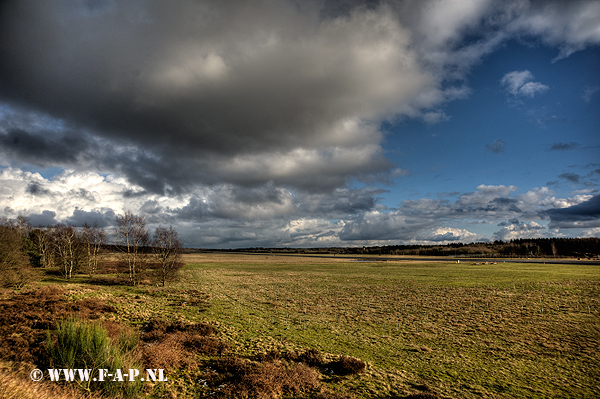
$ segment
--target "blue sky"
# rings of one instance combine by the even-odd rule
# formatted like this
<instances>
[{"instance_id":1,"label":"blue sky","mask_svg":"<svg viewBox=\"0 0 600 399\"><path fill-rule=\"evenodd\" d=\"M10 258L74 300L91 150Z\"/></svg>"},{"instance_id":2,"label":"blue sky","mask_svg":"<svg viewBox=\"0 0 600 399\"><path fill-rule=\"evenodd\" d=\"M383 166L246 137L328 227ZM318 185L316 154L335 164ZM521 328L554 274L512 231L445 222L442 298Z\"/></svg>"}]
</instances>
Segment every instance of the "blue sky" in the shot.
<instances>
[{"instance_id":1,"label":"blue sky","mask_svg":"<svg viewBox=\"0 0 600 399\"><path fill-rule=\"evenodd\" d=\"M597 73L597 67L600 63L600 52L595 48L579 52L566 59L552 62L557 53L556 49L541 45L533 47L512 41L494 53L484 58L466 78L471 91L468 98L454 101L443 108L450 120L430 125L418 121L408 121L387 127L389 133L383 148L391 148L389 157L402 167L411 168L411 175L398 179L392 198L407 198L412 195L436 194L442 192L466 192L483 183L513 185L525 190L555 182L552 186L556 192L565 194L577 187L557 177L566 173L586 174L586 165L597 163L600 150L600 116L598 112L600 92L595 92L586 100L586 89L600 87L600 77ZM547 90L532 97L515 96L507 92L500 81L508 72L530 70L535 80L548 86ZM571 149L552 150L553 145L575 143ZM490 149L498 139L503 143L495 153Z\"/></svg>"},{"instance_id":2,"label":"blue sky","mask_svg":"<svg viewBox=\"0 0 600 399\"><path fill-rule=\"evenodd\" d=\"M457 0L395 1L312 1L300 3L282 1L275 3L181 1L168 7L162 2L4 2L0 26L0 208L4 217L28 216L33 225L99 223L110 232L116 215L129 210L145 217L150 227L174 225L186 246L222 248L261 246L345 246L446 243L550 237L600 236L600 115L600 1Z\"/></svg>"}]
</instances>

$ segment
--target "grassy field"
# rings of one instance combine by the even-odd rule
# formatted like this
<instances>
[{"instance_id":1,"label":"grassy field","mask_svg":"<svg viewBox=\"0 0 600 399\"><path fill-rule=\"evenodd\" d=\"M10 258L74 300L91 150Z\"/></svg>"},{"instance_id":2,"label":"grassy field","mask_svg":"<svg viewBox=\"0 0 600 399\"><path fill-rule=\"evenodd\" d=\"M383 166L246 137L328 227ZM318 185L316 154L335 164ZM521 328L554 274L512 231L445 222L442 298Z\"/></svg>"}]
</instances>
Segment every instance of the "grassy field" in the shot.
<instances>
[{"instance_id":1,"label":"grassy field","mask_svg":"<svg viewBox=\"0 0 600 399\"><path fill-rule=\"evenodd\" d=\"M357 262L346 259L259 255L199 254L186 256L181 280L165 288L148 286L132 287L80 283L66 285L72 300L87 298L101 299L117 310L110 317L141 329L154 317L214 325L217 330L216 336L230 347L227 355L258 360L273 348L281 353L317 349L329 361L345 354L367 361L366 371L356 375L340 376L325 368L320 370L319 382L329 390L357 398L420 397L474 398L478 397L503 398L600 397L600 266L580 264L569 265L402 262ZM191 375L182 366L173 374L173 381L186 384L197 384L207 372L214 356L198 356L200 367ZM211 396L216 390L210 387L177 390L179 396ZM56 284L59 279L46 278L46 283Z\"/></svg>"},{"instance_id":2,"label":"grassy field","mask_svg":"<svg viewBox=\"0 0 600 399\"><path fill-rule=\"evenodd\" d=\"M208 291L211 305L204 317L227 325L228 338L238 343L242 354L249 355L263 352L272 347L283 349L292 346L316 348L327 353L352 355L367 361L370 366L365 376L340 383L346 389L364 396L408 393L413 386L426 386L439 393L453 397L592 397L600 394L600 357L597 350L600 346L600 275L598 266L573 265L362 262L252 255L236 257L211 255L187 258L188 286Z\"/></svg>"}]
</instances>

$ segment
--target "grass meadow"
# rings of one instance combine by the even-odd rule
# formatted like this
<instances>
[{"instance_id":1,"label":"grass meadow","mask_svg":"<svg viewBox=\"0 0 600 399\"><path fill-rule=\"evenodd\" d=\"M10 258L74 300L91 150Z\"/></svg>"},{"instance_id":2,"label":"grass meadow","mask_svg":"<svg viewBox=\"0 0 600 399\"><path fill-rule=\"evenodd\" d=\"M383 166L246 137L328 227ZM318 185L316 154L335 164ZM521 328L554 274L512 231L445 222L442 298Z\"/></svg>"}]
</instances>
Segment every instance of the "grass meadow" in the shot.
<instances>
[{"instance_id":1,"label":"grass meadow","mask_svg":"<svg viewBox=\"0 0 600 399\"><path fill-rule=\"evenodd\" d=\"M181 279L164 288L147 285L135 287L107 285L76 280L66 284L57 278L47 278L44 284L61 285L68 290L69 300L101 300L114 310L107 318L142 331L153 318L215 326L216 337L228 348L225 355L260 361L269 353L300 353L309 349L318 350L324 358L317 379L328 395L300 397L361 398L545 398L600 397L600 268L583 262L559 265L506 263L467 263L403 261L362 262L336 257L327 258L250 254L206 254L184 255L185 266L181 272ZM220 389L206 382L221 354L195 355L194 366L186 369L191 363L182 363L170 372L170 382L163 387L178 397L211 397ZM359 374L341 375L326 367L342 354L366 361L366 369ZM287 397L276 393L264 397ZM154 390L151 394L160 397L162 392Z\"/></svg>"},{"instance_id":2,"label":"grass meadow","mask_svg":"<svg viewBox=\"0 0 600 399\"><path fill-rule=\"evenodd\" d=\"M241 355L252 356L273 349L314 348L326 353L350 355L368 362L366 374L331 383L362 397L408 394L416 388L452 397L592 397L600 394L600 302L600 274L597 266L581 264L570 265L401 262L362 262L334 259L256 255L197 255L186 258L185 279L182 288L203 290L210 295L210 307L201 317L208 321L221 323L227 338Z\"/></svg>"}]
</instances>

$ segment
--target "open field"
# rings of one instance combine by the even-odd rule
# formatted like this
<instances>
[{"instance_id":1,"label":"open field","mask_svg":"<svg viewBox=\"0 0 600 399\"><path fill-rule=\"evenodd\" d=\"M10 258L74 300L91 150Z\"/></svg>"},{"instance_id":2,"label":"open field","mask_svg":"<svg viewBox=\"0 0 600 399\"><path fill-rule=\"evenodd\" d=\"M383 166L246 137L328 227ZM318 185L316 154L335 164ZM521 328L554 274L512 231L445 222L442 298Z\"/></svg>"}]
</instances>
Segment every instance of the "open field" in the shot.
<instances>
[{"instance_id":1,"label":"open field","mask_svg":"<svg viewBox=\"0 0 600 399\"><path fill-rule=\"evenodd\" d=\"M289 343L359 357L371 365L369 377L344 382L346 388L366 396L404 390L408 384L422 384L451 397L476 397L482 395L504 397L567 397L592 395L599 382L600 312L600 275L596 266L556 265L483 264L362 262L331 261L250 256L238 260L222 257L188 259L192 281L202 281L212 298L208 316L232 326L232 339L243 342L248 354L267 350L271 346L284 347Z\"/></svg>"},{"instance_id":2,"label":"open field","mask_svg":"<svg viewBox=\"0 0 600 399\"><path fill-rule=\"evenodd\" d=\"M367 361L366 371L344 377L323 366L318 371L320 384L328 392L338 392L341 397L407 397L421 393L421 397L481 398L600 397L600 272L596 265L488 264L401 261L375 262L357 262L346 259L261 255L197 254L186 256L181 280L165 288L146 286L133 287L90 284L82 276L67 284L56 277L48 276L43 284L62 285L70 301L102 302L112 310L97 316L144 330L150 320L158 318L215 326L217 338L228 348L224 355L259 360L272 350L286 353L316 349L322 353L326 364L344 354ZM183 397L209 397L219 390L207 379L219 354L188 355L193 363L182 363L169 373L171 381L162 388ZM199 381L209 381L205 387ZM4 293L4 300L12 295Z\"/></svg>"}]
</instances>

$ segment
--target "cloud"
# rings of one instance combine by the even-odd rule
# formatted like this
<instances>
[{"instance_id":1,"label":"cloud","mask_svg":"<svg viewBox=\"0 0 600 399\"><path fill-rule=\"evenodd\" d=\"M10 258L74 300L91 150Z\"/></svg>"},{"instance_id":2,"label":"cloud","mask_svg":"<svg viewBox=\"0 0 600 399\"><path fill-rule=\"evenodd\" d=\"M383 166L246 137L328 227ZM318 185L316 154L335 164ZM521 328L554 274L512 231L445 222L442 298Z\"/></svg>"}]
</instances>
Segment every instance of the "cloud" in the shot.
<instances>
[{"instance_id":1,"label":"cloud","mask_svg":"<svg viewBox=\"0 0 600 399\"><path fill-rule=\"evenodd\" d=\"M600 42L600 31L598 27L598 20L600 16L600 4L593 1L577 0L579 1L540 1L510 2L514 5L517 5L520 15L507 24L510 31L538 37L547 44L559 47L560 51L553 61L557 61L568 57L575 52Z\"/></svg>"},{"instance_id":2,"label":"cloud","mask_svg":"<svg viewBox=\"0 0 600 399\"><path fill-rule=\"evenodd\" d=\"M517 219L512 219L498 224L502 229L492 235L494 240L508 241L523 238L542 238L547 236L547 231L546 227L534 221L526 222L521 222Z\"/></svg>"},{"instance_id":3,"label":"cloud","mask_svg":"<svg viewBox=\"0 0 600 399\"><path fill-rule=\"evenodd\" d=\"M600 90L600 86L587 86L584 90L582 97L586 103L589 103L592 99L593 96Z\"/></svg>"},{"instance_id":4,"label":"cloud","mask_svg":"<svg viewBox=\"0 0 600 399\"><path fill-rule=\"evenodd\" d=\"M198 184L233 183L259 186L268 182L294 187L330 189L344 185L348 178L363 178L389 171L391 165L382 154L379 122L408 110L422 90L435 90L436 81L419 63L418 55L411 49L410 34L384 5L373 9L354 8L346 14L322 19L319 7L282 2L275 6L267 1L250 5L184 1L167 8L160 2L133 4L103 3L92 9L85 3L15 3L6 8L0 49L5 63L0 74L4 100L23 108L36 107L54 126L67 125L52 132L25 122L4 131L0 139L5 155L14 162L54 163L100 169L126 176L130 181L156 193L186 190Z\"/></svg>"},{"instance_id":5,"label":"cloud","mask_svg":"<svg viewBox=\"0 0 600 399\"><path fill-rule=\"evenodd\" d=\"M581 176L575 173L564 173L560 175L557 176L562 179L567 180L573 183L579 183L581 180Z\"/></svg>"},{"instance_id":6,"label":"cloud","mask_svg":"<svg viewBox=\"0 0 600 399\"><path fill-rule=\"evenodd\" d=\"M385 191L377 188L339 188L331 192L290 192L270 183L256 188L226 184L200 188L191 193L174 196L159 195L130 184L126 178L67 170L51 178L44 178L39 174L6 167L0 174L0 208L7 217L28 216L34 225L64 223L80 226L96 222L110 232L114 224L115 215L130 210L145 217L151 229L159 225L176 225L187 246L205 247L300 246L389 245L400 244L486 241L492 237L459 226L464 225L479 226L481 222L496 223L503 229L495 235L496 239L520 236L550 234L532 224L548 220L557 228L573 228L573 217L582 227L595 228L597 222L583 218L582 213L572 211L591 209L584 206L593 196L585 193L569 198L556 198L545 186L516 195L517 187L509 185L479 185L475 191L460 194L455 200L422 198L402 202L396 210L390 210L378 203L378 198ZM520 219L531 220L525 226Z\"/></svg>"},{"instance_id":7,"label":"cloud","mask_svg":"<svg viewBox=\"0 0 600 399\"><path fill-rule=\"evenodd\" d=\"M547 91L549 87L539 82L533 82L533 74L527 70L515 71L505 74L500 81L501 85L505 86L507 91L515 97L528 97L532 98L538 94Z\"/></svg>"},{"instance_id":8,"label":"cloud","mask_svg":"<svg viewBox=\"0 0 600 399\"><path fill-rule=\"evenodd\" d=\"M372 181L389 175L394 166L383 156L381 122L400 117L416 117L435 124L451 119L439 106L470 95L464 79L470 68L512 36L530 34L562 48L564 55L600 42L594 23L599 7L588 2L466 1L381 2L368 5L357 2L292 2L220 3L186 0L167 6L159 1L136 3L6 2L3 7L0 37L0 76L1 98L0 149L11 165L59 166L118 174L154 193L181 193L199 186L223 183L260 186L269 182L304 189L332 190L356 179ZM502 78L513 95L532 97L548 89L527 71L514 71Z\"/></svg>"},{"instance_id":9,"label":"cloud","mask_svg":"<svg viewBox=\"0 0 600 399\"><path fill-rule=\"evenodd\" d=\"M500 139L496 139L492 144L486 144L486 149L494 153L500 153L504 152L506 147L506 143Z\"/></svg>"},{"instance_id":10,"label":"cloud","mask_svg":"<svg viewBox=\"0 0 600 399\"><path fill-rule=\"evenodd\" d=\"M600 42L597 31L598 4L584 1L400 1L360 2L297 1L218 2L185 0L172 4L154 0L143 2L3 2L0 17L0 178L0 205L9 218L22 212L39 221L111 224L112 215L127 210L144 213L152 224L177 223L189 245L311 244L384 239L413 240L417 237L469 236L457 230L435 233L439 228L459 229L448 221L502 220L517 217L527 220L556 203L575 205L572 199L556 199L545 187L515 196L515 186L479 186L475 191L461 194L456 201L421 199L404 202L393 212L378 203L384 190L375 186L409 174L386 158L384 123L413 118L432 124L452 119L444 105L471 95L467 78L472 67L509 40L521 38L540 40L560 49L559 58ZM516 97L534 97L549 89L528 71L513 71L503 77L504 87ZM505 144L499 139L485 147L494 152L502 151ZM26 170L56 170L50 179Z\"/></svg>"},{"instance_id":11,"label":"cloud","mask_svg":"<svg viewBox=\"0 0 600 399\"><path fill-rule=\"evenodd\" d=\"M566 143L562 142L556 142L550 147L550 151L565 151L569 150L576 149L580 146L579 143L573 142Z\"/></svg>"},{"instance_id":12,"label":"cloud","mask_svg":"<svg viewBox=\"0 0 600 399\"><path fill-rule=\"evenodd\" d=\"M27 217L31 225L35 227L43 227L50 226L54 225L58 223L56 219L55 220L56 213L48 210L44 210L41 214L29 214Z\"/></svg>"},{"instance_id":13,"label":"cloud","mask_svg":"<svg viewBox=\"0 0 600 399\"><path fill-rule=\"evenodd\" d=\"M596 228L600 227L600 195L595 195L587 200L571 206L560 208L549 209L544 212L550 219L550 228Z\"/></svg>"},{"instance_id":14,"label":"cloud","mask_svg":"<svg viewBox=\"0 0 600 399\"><path fill-rule=\"evenodd\" d=\"M479 234L473 233L465 229L445 227L440 227L428 232L423 233L417 237L417 241L432 243L444 244L452 242L462 242L464 243L482 241L487 241L487 239Z\"/></svg>"}]
</instances>

